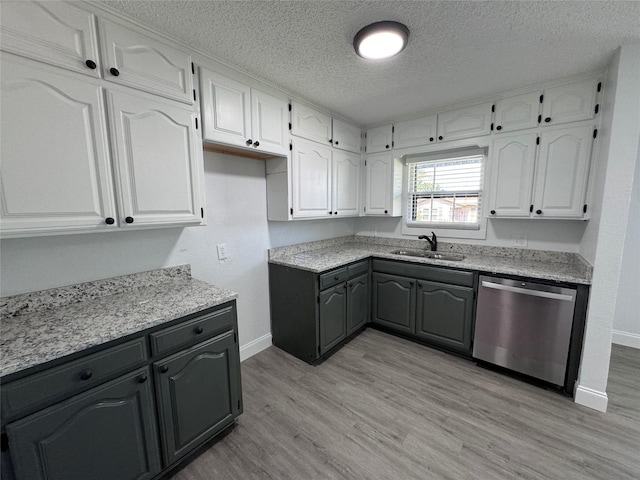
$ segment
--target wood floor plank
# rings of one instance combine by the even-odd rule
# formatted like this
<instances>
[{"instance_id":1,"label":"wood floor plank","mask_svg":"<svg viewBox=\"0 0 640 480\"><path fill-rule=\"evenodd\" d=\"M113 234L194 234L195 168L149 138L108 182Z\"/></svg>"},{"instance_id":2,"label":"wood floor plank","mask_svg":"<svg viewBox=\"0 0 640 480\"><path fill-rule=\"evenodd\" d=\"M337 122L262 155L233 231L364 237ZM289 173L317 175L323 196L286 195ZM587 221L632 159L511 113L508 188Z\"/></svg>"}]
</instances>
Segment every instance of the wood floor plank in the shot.
<instances>
[{"instance_id":1,"label":"wood floor plank","mask_svg":"<svg viewBox=\"0 0 640 480\"><path fill-rule=\"evenodd\" d=\"M611 400L606 415L575 404L571 398L483 367L470 361L368 329L319 366L312 367L273 346L242 363L244 411L235 429L173 476L173 480L263 479L392 480L415 479L513 479L638 480L640 476L640 351L624 347L613 347L608 392Z\"/></svg>"}]
</instances>

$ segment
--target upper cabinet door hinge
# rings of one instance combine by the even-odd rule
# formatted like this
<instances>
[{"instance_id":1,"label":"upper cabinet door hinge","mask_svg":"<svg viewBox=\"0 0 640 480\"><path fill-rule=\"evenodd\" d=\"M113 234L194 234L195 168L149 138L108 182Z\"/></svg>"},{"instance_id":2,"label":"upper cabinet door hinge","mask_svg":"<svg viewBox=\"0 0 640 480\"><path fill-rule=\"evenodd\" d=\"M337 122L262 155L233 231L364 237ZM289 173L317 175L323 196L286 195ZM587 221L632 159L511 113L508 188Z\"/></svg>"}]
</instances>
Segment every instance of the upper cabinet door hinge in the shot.
<instances>
[{"instance_id":1,"label":"upper cabinet door hinge","mask_svg":"<svg viewBox=\"0 0 640 480\"><path fill-rule=\"evenodd\" d=\"M540 124L542 120L542 116L540 114L538 117L538 124Z\"/></svg>"},{"instance_id":2,"label":"upper cabinet door hinge","mask_svg":"<svg viewBox=\"0 0 640 480\"><path fill-rule=\"evenodd\" d=\"M290 210L290 214L293 215L293 209L291 206Z\"/></svg>"},{"instance_id":3,"label":"upper cabinet door hinge","mask_svg":"<svg viewBox=\"0 0 640 480\"><path fill-rule=\"evenodd\" d=\"M593 136L594 140L596 138L598 133L598 129L594 129Z\"/></svg>"},{"instance_id":4,"label":"upper cabinet door hinge","mask_svg":"<svg viewBox=\"0 0 640 480\"><path fill-rule=\"evenodd\" d=\"M540 95L539 99L539 103L543 103L543 101L544 95L542 95L544 94Z\"/></svg>"},{"instance_id":5,"label":"upper cabinet door hinge","mask_svg":"<svg viewBox=\"0 0 640 480\"><path fill-rule=\"evenodd\" d=\"M496 112L495 111L495 104L493 104L491 108L492 113Z\"/></svg>"},{"instance_id":6,"label":"upper cabinet door hinge","mask_svg":"<svg viewBox=\"0 0 640 480\"><path fill-rule=\"evenodd\" d=\"M289 146L290 146L290 151L294 150L293 149L293 146L291 142Z\"/></svg>"},{"instance_id":7,"label":"upper cabinet door hinge","mask_svg":"<svg viewBox=\"0 0 640 480\"><path fill-rule=\"evenodd\" d=\"M195 127L197 131L199 128L198 123L198 119L199 118L195 117Z\"/></svg>"},{"instance_id":8,"label":"upper cabinet door hinge","mask_svg":"<svg viewBox=\"0 0 640 480\"><path fill-rule=\"evenodd\" d=\"M597 86L597 91L598 93L601 92L602 86L602 82L599 82Z\"/></svg>"},{"instance_id":9,"label":"upper cabinet door hinge","mask_svg":"<svg viewBox=\"0 0 640 480\"><path fill-rule=\"evenodd\" d=\"M193 89L193 100L196 101L196 91L197 90Z\"/></svg>"},{"instance_id":10,"label":"upper cabinet door hinge","mask_svg":"<svg viewBox=\"0 0 640 480\"><path fill-rule=\"evenodd\" d=\"M201 208L201 218L204 218L204 208Z\"/></svg>"},{"instance_id":11,"label":"upper cabinet door hinge","mask_svg":"<svg viewBox=\"0 0 640 480\"><path fill-rule=\"evenodd\" d=\"M539 145L540 143L540 139L539 135L536 139L536 145Z\"/></svg>"},{"instance_id":12,"label":"upper cabinet door hinge","mask_svg":"<svg viewBox=\"0 0 640 480\"><path fill-rule=\"evenodd\" d=\"M237 334L238 333L234 332L234 343L237 343Z\"/></svg>"},{"instance_id":13,"label":"upper cabinet door hinge","mask_svg":"<svg viewBox=\"0 0 640 480\"><path fill-rule=\"evenodd\" d=\"M585 213L586 215L587 209L587 204L584 204L583 209L583 213Z\"/></svg>"},{"instance_id":14,"label":"upper cabinet door hinge","mask_svg":"<svg viewBox=\"0 0 640 480\"><path fill-rule=\"evenodd\" d=\"M494 129L494 123L491 123L490 128L491 131L495 130Z\"/></svg>"},{"instance_id":15,"label":"upper cabinet door hinge","mask_svg":"<svg viewBox=\"0 0 640 480\"><path fill-rule=\"evenodd\" d=\"M192 74L195 74L195 67L193 62L191 62L191 66Z\"/></svg>"},{"instance_id":16,"label":"upper cabinet door hinge","mask_svg":"<svg viewBox=\"0 0 640 480\"><path fill-rule=\"evenodd\" d=\"M289 121L288 126L289 130L292 130L292 123L290 122Z\"/></svg>"},{"instance_id":17,"label":"upper cabinet door hinge","mask_svg":"<svg viewBox=\"0 0 640 480\"><path fill-rule=\"evenodd\" d=\"M293 111L292 110L292 104L290 103L289 102L288 107L289 112Z\"/></svg>"},{"instance_id":18,"label":"upper cabinet door hinge","mask_svg":"<svg viewBox=\"0 0 640 480\"><path fill-rule=\"evenodd\" d=\"M594 113L597 115L599 112L599 104L596 104L594 109Z\"/></svg>"},{"instance_id":19,"label":"upper cabinet door hinge","mask_svg":"<svg viewBox=\"0 0 640 480\"><path fill-rule=\"evenodd\" d=\"M393 124L392 129L392 133L395 133L395 127Z\"/></svg>"}]
</instances>

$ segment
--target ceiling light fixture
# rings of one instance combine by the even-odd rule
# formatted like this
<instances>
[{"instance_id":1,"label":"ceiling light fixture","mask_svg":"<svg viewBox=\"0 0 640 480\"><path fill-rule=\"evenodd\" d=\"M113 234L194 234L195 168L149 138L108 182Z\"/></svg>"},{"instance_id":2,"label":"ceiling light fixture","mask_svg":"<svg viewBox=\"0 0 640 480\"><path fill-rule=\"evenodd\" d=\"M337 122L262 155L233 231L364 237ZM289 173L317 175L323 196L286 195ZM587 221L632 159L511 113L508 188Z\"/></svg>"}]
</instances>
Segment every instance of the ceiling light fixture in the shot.
<instances>
[{"instance_id":1,"label":"ceiling light fixture","mask_svg":"<svg viewBox=\"0 0 640 480\"><path fill-rule=\"evenodd\" d=\"M355 35L353 44L357 54L363 58L371 60L378 60L390 58L400 53L407 46L409 35L409 29L404 25L400 23L392 21L381 21L369 25L363 28Z\"/></svg>"}]
</instances>

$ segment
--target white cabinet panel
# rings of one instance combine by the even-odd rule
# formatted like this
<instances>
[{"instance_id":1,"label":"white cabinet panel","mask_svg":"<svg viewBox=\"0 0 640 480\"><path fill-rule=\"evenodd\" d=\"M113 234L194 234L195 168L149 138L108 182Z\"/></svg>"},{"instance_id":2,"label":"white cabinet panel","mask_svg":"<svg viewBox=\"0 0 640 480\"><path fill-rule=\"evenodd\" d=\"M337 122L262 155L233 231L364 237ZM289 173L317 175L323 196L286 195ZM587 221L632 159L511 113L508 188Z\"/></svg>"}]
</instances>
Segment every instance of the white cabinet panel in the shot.
<instances>
[{"instance_id":1,"label":"white cabinet panel","mask_svg":"<svg viewBox=\"0 0 640 480\"><path fill-rule=\"evenodd\" d=\"M595 114L595 108L597 89L597 82L594 78L583 81L557 87L546 89L544 92L542 118L542 125L556 125L562 123L584 120L593 118Z\"/></svg>"},{"instance_id":2,"label":"white cabinet panel","mask_svg":"<svg viewBox=\"0 0 640 480\"><path fill-rule=\"evenodd\" d=\"M536 142L537 134L516 135L496 138L493 143L491 158L491 192L489 206L489 217L498 217L502 216L515 217L529 217L532 194L532 186L536 153Z\"/></svg>"},{"instance_id":3,"label":"white cabinet panel","mask_svg":"<svg viewBox=\"0 0 640 480\"><path fill-rule=\"evenodd\" d=\"M495 114L494 123L496 132L506 132L538 127L538 118L540 107L540 92L533 92L526 94L497 100L495 104Z\"/></svg>"},{"instance_id":4,"label":"white cabinet panel","mask_svg":"<svg viewBox=\"0 0 640 480\"><path fill-rule=\"evenodd\" d=\"M331 184L332 180L331 173L331 148L315 143L296 139L293 143L293 153L291 161L292 168L293 218L308 217L328 217L331 213Z\"/></svg>"},{"instance_id":5,"label":"white cabinet panel","mask_svg":"<svg viewBox=\"0 0 640 480\"><path fill-rule=\"evenodd\" d=\"M252 118L252 132L251 136L254 148L267 152L276 154L285 155L288 153L288 138L286 126L288 122L288 103L280 98L277 98L255 89L251 89Z\"/></svg>"},{"instance_id":6,"label":"white cabinet panel","mask_svg":"<svg viewBox=\"0 0 640 480\"><path fill-rule=\"evenodd\" d=\"M368 129L366 133L366 153L372 153L390 151L393 147L393 125L386 125L376 128Z\"/></svg>"},{"instance_id":7,"label":"white cabinet panel","mask_svg":"<svg viewBox=\"0 0 640 480\"><path fill-rule=\"evenodd\" d=\"M432 143L436 141L437 115L433 115L425 117L396 123L394 125L393 137L394 148L402 148L425 145Z\"/></svg>"},{"instance_id":8,"label":"white cabinet panel","mask_svg":"<svg viewBox=\"0 0 640 480\"><path fill-rule=\"evenodd\" d=\"M163 103L143 94L134 95L111 91L109 97L113 120L114 149L117 157L116 169L119 182L120 213L123 226L190 223L199 223L201 218L200 205L198 144L194 126L196 114L191 108L167 101Z\"/></svg>"},{"instance_id":9,"label":"white cabinet panel","mask_svg":"<svg viewBox=\"0 0 640 480\"><path fill-rule=\"evenodd\" d=\"M191 58L189 54L130 29L122 25L104 20L100 23L103 52L103 74L105 79L193 105L193 79Z\"/></svg>"},{"instance_id":10,"label":"white cabinet panel","mask_svg":"<svg viewBox=\"0 0 640 480\"><path fill-rule=\"evenodd\" d=\"M364 211L365 215L376 215L401 216L402 169L402 164L400 160L393 157L391 153L382 153L384 154L368 155L365 164L365 206Z\"/></svg>"},{"instance_id":11,"label":"white cabinet panel","mask_svg":"<svg viewBox=\"0 0 640 480\"><path fill-rule=\"evenodd\" d=\"M352 153L342 152L333 150L332 173L332 210L334 215L343 216L355 216L359 215L360 208L360 183L361 173L360 169L361 161L360 155Z\"/></svg>"},{"instance_id":12,"label":"white cabinet panel","mask_svg":"<svg viewBox=\"0 0 640 480\"><path fill-rule=\"evenodd\" d=\"M333 143L334 147L344 150L356 153L361 153L361 132L360 128L348 124L337 119L333 119Z\"/></svg>"},{"instance_id":13,"label":"white cabinet panel","mask_svg":"<svg viewBox=\"0 0 640 480\"><path fill-rule=\"evenodd\" d=\"M563 128L545 131L541 134L540 149L534 192L533 215L537 217L574 218L582 218L588 177L591 148L593 141L593 127L589 126Z\"/></svg>"},{"instance_id":14,"label":"white cabinet panel","mask_svg":"<svg viewBox=\"0 0 640 480\"><path fill-rule=\"evenodd\" d=\"M106 132L102 89L95 84L87 83L65 71L3 54L2 61L1 158L1 223L3 235L34 232L113 229L117 227L117 220L109 226L105 221L116 216Z\"/></svg>"},{"instance_id":15,"label":"white cabinet panel","mask_svg":"<svg viewBox=\"0 0 640 480\"><path fill-rule=\"evenodd\" d=\"M487 135L490 133L491 115L491 103L483 103L485 104L476 105L438 114L438 127L437 129L439 141L447 141L478 136Z\"/></svg>"},{"instance_id":16,"label":"white cabinet panel","mask_svg":"<svg viewBox=\"0 0 640 480\"><path fill-rule=\"evenodd\" d=\"M94 77L100 77L100 68L95 15L66 2L43 2L20 1L16 2L2 2L2 12L0 16L1 40L2 49Z\"/></svg>"},{"instance_id":17,"label":"white cabinet panel","mask_svg":"<svg viewBox=\"0 0 640 480\"><path fill-rule=\"evenodd\" d=\"M292 102L292 110L291 114L292 128L291 133L296 136L312 140L324 145L330 145L332 141L332 120L330 116L298 102Z\"/></svg>"}]
</instances>

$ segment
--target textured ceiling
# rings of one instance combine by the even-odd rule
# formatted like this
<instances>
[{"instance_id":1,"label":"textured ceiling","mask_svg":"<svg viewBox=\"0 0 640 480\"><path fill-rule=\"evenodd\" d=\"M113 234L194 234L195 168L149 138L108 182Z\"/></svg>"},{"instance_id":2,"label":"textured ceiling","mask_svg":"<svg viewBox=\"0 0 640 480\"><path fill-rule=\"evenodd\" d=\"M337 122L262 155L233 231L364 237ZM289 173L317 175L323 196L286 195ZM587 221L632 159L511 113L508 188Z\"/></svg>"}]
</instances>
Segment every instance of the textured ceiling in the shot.
<instances>
[{"instance_id":1,"label":"textured ceiling","mask_svg":"<svg viewBox=\"0 0 640 480\"><path fill-rule=\"evenodd\" d=\"M576 74L605 68L619 45L640 42L640 1L634 1L360 1L305 0L293 1L100 0L105 4L153 28L171 35L225 62L342 115L364 126L378 124L426 110ZM381 20L401 21L411 30L409 45L399 57L382 62L368 62L355 56L351 39L362 26Z\"/></svg>"}]
</instances>

